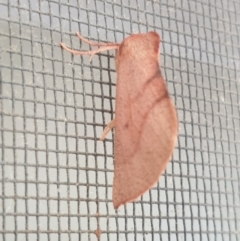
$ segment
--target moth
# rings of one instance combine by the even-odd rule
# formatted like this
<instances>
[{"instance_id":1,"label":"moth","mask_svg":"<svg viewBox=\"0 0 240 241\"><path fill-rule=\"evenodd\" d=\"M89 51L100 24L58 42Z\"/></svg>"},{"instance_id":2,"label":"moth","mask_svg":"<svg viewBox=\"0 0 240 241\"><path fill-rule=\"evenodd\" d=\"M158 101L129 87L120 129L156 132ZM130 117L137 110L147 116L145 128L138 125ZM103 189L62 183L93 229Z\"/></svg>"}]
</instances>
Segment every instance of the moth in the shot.
<instances>
[{"instance_id":1,"label":"moth","mask_svg":"<svg viewBox=\"0 0 240 241\"><path fill-rule=\"evenodd\" d=\"M177 137L178 127L178 123L176 111L168 93L165 82L162 76L159 65L159 52L160 36L155 32L150 32L143 34L133 34L124 39L120 44L116 43L101 43L91 42L77 33L77 36L83 41L92 46L96 46L99 48L88 51L77 51L69 49L62 43L60 44L62 48L75 55L89 55L90 59L97 53L108 50L116 50L115 62L117 75L115 118L108 124L104 130L100 140L104 140L107 134L114 126L115 129L114 142L114 169L113 192L113 205L115 209L122 205L136 200L156 183L163 172L173 152Z\"/></svg>"}]
</instances>

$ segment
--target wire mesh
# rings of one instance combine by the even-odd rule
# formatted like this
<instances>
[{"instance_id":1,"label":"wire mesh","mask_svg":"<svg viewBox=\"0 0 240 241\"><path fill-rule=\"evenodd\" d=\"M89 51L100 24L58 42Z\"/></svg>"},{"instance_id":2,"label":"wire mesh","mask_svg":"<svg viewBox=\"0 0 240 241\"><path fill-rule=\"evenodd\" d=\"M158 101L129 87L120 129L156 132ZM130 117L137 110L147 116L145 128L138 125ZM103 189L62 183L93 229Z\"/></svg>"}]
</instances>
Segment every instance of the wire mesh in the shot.
<instances>
[{"instance_id":1,"label":"wire mesh","mask_svg":"<svg viewBox=\"0 0 240 241\"><path fill-rule=\"evenodd\" d=\"M0 0L0 112L1 144L0 187L0 240L6 241L19 240L97 240L96 230L101 231L100 240L187 240L236 241L240 240L240 64L240 2L236 0L212 1L208 0L194 1L180 0L140 1L58 0L41 1L29 0ZM85 37L95 41L121 42L123 38L133 33L156 30L161 36L161 51L160 58L162 73L166 80L169 92L176 105L179 119L179 133L177 146L164 174L156 185L138 201L119 208L118 212L114 211L111 198L113 175L113 133L103 142L98 141L104 126L114 117L116 81L114 55L111 51L94 56L91 63L87 57L73 56L61 49L57 43L62 42L75 49L88 49L87 45L79 41L73 33L78 31Z\"/></svg>"}]
</instances>

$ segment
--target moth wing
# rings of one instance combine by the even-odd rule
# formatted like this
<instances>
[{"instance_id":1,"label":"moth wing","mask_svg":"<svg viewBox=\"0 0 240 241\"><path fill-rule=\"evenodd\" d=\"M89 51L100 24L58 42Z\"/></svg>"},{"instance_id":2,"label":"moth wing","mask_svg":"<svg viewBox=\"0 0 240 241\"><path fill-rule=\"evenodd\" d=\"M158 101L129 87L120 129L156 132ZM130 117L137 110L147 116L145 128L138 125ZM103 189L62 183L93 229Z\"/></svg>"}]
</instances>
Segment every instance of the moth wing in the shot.
<instances>
[{"instance_id":1,"label":"moth wing","mask_svg":"<svg viewBox=\"0 0 240 241\"><path fill-rule=\"evenodd\" d=\"M164 170L173 152L177 134L178 123L175 108L168 94L165 83L161 75L158 63L149 62L148 60L139 62L132 63L133 59L131 57L122 59L119 56L118 63L118 70L115 119L114 164L113 201L115 209L124 204L135 200L155 184Z\"/></svg>"}]
</instances>

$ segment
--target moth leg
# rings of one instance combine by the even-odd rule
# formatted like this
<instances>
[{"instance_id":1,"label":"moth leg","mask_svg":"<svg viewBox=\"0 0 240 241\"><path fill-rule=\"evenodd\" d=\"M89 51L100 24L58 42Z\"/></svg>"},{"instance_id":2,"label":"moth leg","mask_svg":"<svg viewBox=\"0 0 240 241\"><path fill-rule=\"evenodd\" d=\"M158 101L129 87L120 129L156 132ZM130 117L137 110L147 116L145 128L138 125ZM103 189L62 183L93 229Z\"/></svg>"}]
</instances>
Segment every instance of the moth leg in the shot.
<instances>
[{"instance_id":1,"label":"moth leg","mask_svg":"<svg viewBox=\"0 0 240 241\"><path fill-rule=\"evenodd\" d=\"M102 140L103 141L110 130L115 127L115 119L112 120L112 121L108 123L108 124L105 128L99 140Z\"/></svg>"},{"instance_id":2,"label":"moth leg","mask_svg":"<svg viewBox=\"0 0 240 241\"><path fill-rule=\"evenodd\" d=\"M88 44L91 46L119 46L119 44L117 43L99 43L91 41L90 41L87 39L83 37L77 32L76 31L76 35L79 39Z\"/></svg>"}]
</instances>

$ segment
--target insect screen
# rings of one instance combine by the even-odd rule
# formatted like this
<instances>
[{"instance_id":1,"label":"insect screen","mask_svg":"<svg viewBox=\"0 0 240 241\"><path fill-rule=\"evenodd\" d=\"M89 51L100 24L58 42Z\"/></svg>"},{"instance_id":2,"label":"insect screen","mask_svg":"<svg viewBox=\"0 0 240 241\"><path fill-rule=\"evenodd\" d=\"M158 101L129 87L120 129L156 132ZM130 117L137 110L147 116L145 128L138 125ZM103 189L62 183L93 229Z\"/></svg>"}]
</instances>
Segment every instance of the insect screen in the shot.
<instances>
[{"instance_id":1,"label":"insect screen","mask_svg":"<svg viewBox=\"0 0 240 241\"><path fill-rule=\"evenodd\" d=\"M240 2L237 0L203 1L181 0L144 1L138 0L107 1L93 0L11 0L0 0L0 147L0 240L6 241L39 240L112 240L149 240L240 241L240 54ZM88 56L74 56L60 48L59 42L64 42L69 48L88 50L89 46L78 39L74 33L79 32L85 37L93 41L120 42L132 33L147 32L154 30L161 36L160 59L161 69L171 97L176 105L179 122L179 134L173 156L159 182L136 202L121 206L116 213L112 203L112 192L114 161L113 152L113 132L110 132L104 142L98 140L106 124L114 118L116 82L114 51L105 52L95 55L90 63Z\"/></svg>"}]
</instances>

